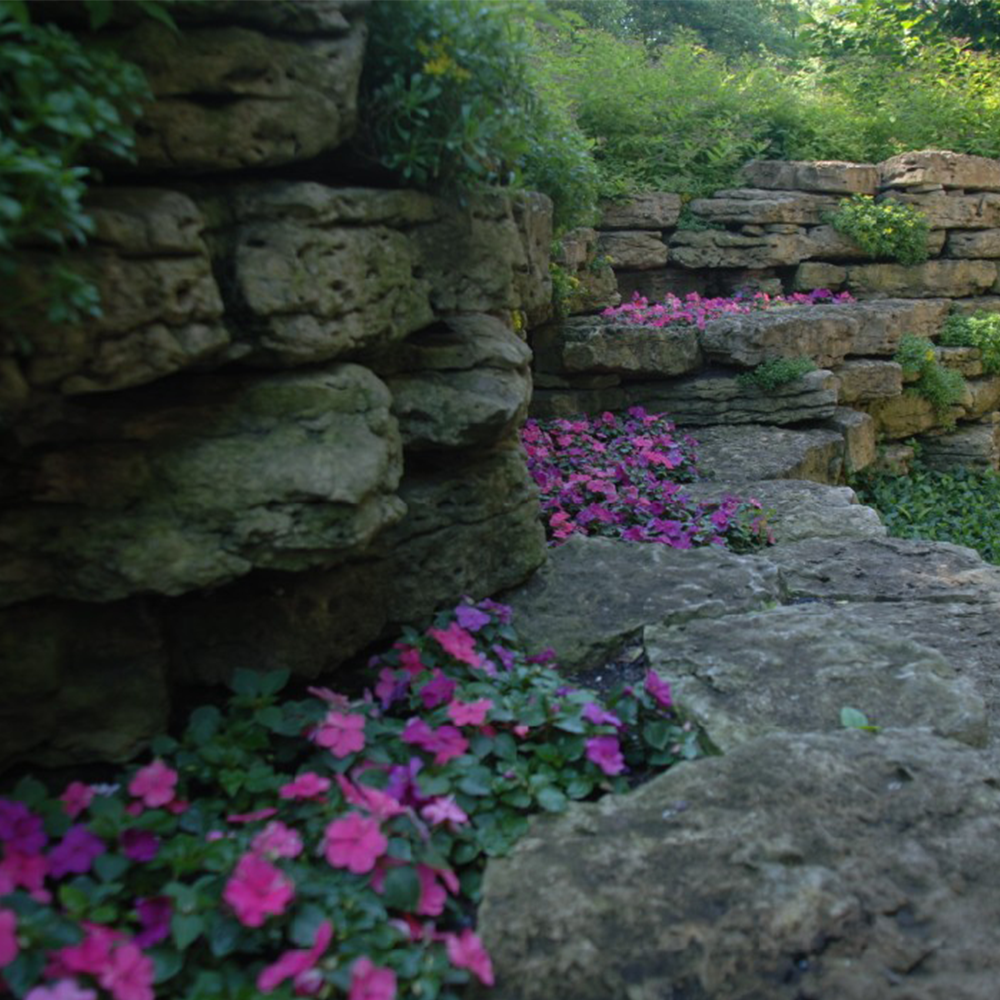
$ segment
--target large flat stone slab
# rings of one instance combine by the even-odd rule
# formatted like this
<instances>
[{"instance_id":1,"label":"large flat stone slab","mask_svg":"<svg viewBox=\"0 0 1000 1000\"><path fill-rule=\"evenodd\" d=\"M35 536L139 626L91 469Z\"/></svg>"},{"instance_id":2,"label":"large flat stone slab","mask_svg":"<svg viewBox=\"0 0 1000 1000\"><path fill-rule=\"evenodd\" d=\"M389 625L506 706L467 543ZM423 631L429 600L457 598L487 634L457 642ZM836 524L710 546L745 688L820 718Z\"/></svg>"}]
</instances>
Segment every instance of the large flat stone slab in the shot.
<instances>
[{"instance_id":1,"label":"large flat stone slab","mask_svg":"<svg viewBox=\"0 0 1000 1000\"><path fill-rule=\"evenodd\" d=\"M749 185L755 188L818 192L836 194L863 194L874 195L878 187L879 177L878 167L872 164L860 164L842 161L804 161L754 160L744 166L741 172L743 177Z\"/></svg>"},{"instance_id":2,"label":"large flat stone slab","mask_svg":"<svg viewBox=\"0 0 1000 1000\"><path fill-rule=\"evenodd\" d=\"M928 185L941 185L946 188L956 188L983 191L1000 191L1000 161L985 157L944 151L930 150L903 153L887 159L878 165L881 186L903 188Z\"/></svg>"},{"instance_id":3,"label":"large flat stone slab","mask_svg":"<svg viewBox=\"0 0 1000 1000\"><path fill-rule=\"evenodd\" d=\"M988 732L984 701L969 678L961 678L944 656L895 630L868 622L859 607L809 604L728 616L722 628L716 621L647 626L642 637L651 667L671 683L674 697L707 732L714 745L725 754L759 736L784 732L833 732L841 728L840 711L847 705L863 711L872 724L885 728L921 728L975 746L985 746Z\"/></svg>"},{"instance_id":4,"label":"large flat stone slab","mask_svg":"<svg viewBox=\"0 0 1000 1000\"><path fill-rule=\"evenodd\" d=\"M771 735L740 746L728 755L682 765L628 795L572 807L565 816L538 819L510 857L489 862L478 927L494 960L497 1000L682 1000L865 1000L896 996L924 1000L996 1000L996 956L1000 951L1000 872L995 855L1000 833L1000 798L994 758L924 732Z\"/></svg>"},{"instance_id":5,"label":"large flat stone slab","mask_svg":"<svg viewBox=\"0 0 1000 1000\"><path fill-rule=\"evenodd\" d=\"M695 199L689 204L693 214L714 222L732 224L737 223L755 225L773 224L818 225L825 213L836 210L838 199L828 195L783 190L743 188L718 191L711 198Z\"/></svg>"},{"instance_id":6,"label":"large flat stone slab","mask_svg":"<svg viewBox=\"0 0 1000 1000\"><path fill-rule=\"evenodd\" d=\"M651 622L680 621L698 617L718 618L744 610L760 607L778 599L777 571L763 560L749 560L716 547L681 551L654 544L626 543L619 540L575 537L551 551L548 562L524 585L510 592L503 598L514 610L514 622L525 647L532 652L551 645L562 669L579 673L600 667Z\"/></svg>"},{"instance_id":7,"label":"large flat stone slab","mask_svg":"<svg viewBox=\"0 0 1000 1000\"><path fill-rule=\"evenodd\" d=\"M979 260L932 260L923 264L911 266L886 263L854 265L849 267L847 285L851 292L859 296L893 296L907 298L958 298L981 295L992 288L997 278L997 265L993 261Z\"/></svg>"},{"instance_id":8,"label":"large flat stone slab","mask_svg":"<svg viewBox=\"0 0 1000 1000\"><path fill-rule=\"evenodd\" d=\"M629 269L642 270L661 267L666 264L668 257L668 250L659 233L641 230L624 230L600 233L598 242L599 252L609 257L614 265Z\"/></svg>"},{"instance_id":9,"label":"large flat stone slab","mask_svg":"<svg viewBox=\"0 0 1000 1000\"><path fill-rule=\"evenodd\" d=\"M769 549L765 558L781 569L784 588L789 597L852 601L902 601L991 603L1000 600L1000 568L985 563L975 550L949 543L885 538L881 539L832 541L823 539L808 540Z\"/></svg>"},{"instance_id":10,"label":"large flat stone slab","mask_svg":"<svg viewBox=\"0 0 1000 1000\"><path fill-rule=\"evenodd\" d=\"M608 203L601 206L601 229L637 229L658 230L674 226L677 222L681 209L681 198L678 194L661 192L640 192L624 203Z\"/></svg>"}]
</instances>

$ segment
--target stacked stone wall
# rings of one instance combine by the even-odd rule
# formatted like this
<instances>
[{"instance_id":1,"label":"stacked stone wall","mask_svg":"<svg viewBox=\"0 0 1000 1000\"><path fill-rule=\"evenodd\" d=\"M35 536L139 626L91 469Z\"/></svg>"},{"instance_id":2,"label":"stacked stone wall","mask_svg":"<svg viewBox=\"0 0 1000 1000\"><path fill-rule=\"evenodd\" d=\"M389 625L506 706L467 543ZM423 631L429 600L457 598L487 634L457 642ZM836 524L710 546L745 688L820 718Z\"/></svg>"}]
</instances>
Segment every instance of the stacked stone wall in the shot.
<instances>
[{"instance_id":1,"label":"stacked stone wall","mask_svg":"<svg viewBox=\"0 0 1000 1000\"><path fill-rule=\"evenodd\" d=\"M466 593L480 598L523 580L545 557L536 498L516 436L531 395L530 352L519 329L548 315L551 205L542 195L494 193L462 205L416 192L339 184L341 151L356 127L358 82L365 52L364 4L350 0L217 2L176 5L180 35L150 21L101 33L145 70L157 98L138 124L138 162L88 195L95 237L69 261L101 290L102 316L70 326L49 324L41 312L2 323L0 341L0 766L20 758L50 764L126 757L165 725L177 685L221 683L235 667L286 668L307 679L344 664L397 623L416 620ZM36 283L46 255L24 253L18 281Z\"/></svg>"}]
</instances>

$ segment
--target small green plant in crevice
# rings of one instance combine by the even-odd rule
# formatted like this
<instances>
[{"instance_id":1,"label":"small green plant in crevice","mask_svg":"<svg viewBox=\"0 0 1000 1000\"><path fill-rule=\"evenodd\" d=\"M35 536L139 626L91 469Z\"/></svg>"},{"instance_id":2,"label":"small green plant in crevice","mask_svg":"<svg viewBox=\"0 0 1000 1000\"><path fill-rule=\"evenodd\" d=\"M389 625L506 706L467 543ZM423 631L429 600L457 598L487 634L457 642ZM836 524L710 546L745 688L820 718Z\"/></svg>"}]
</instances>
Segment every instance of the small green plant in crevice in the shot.
<instances>
[{"instance_id":1,"label":"small green plant in crevice","mask_svg":"<svg viewBox=\"0 0 1000 1000\"><path fill-rule=\"evenodd\" d=\"M781 386L795 381L816 369L815 363L809 358L777 358L761 363L751 370L737 374L736 381L742 389L759 389L765 391L771 391Z\"/></svg>"},{"instance_id":2,"label":"small green plant in crevice","mask_svg":"<svg viewBox=\"0 0 1000 1000\"><path fill-rule=\"evenodd\" d=\"M986 561L1000 565L1000 474L990 470L972 470L936 471L915 460L909 475L863 472L855 476L850 483L862 503L872 506L878 511L891 536L950 542L975 548Z\"/></svg>"},{"instance_id":3,"label":"small green plant in crevice","mask_svg":"<svg viewBox=\"0 0 1000 1000\"><path fill-rule=\"evenodd\" d=\"M708 220L691 212L689 203L685 203L682 208L676 226L676 230L695 232L724 230L725 228L722 224Z\"/></svg>"},{"instance_id":4,"label":"small green plant in crevice","mask_svg":"<svg viewBox=\"0 0 1000 1000\"><path fill-rule=\"evenodd\" d=\"M928 339L906 334L902 339L893 360L900 364L906 376L918 375L916 380L906 390L921 396L930 402L939 421L947 428L954 428L954 422L949 416L949 408L960 402L965 392L965 383L961 374L954 370L945 368L939 364L934 346Z\"/></svg>"},{"instance_id":5,"label":"small green plant in crevice","mask_svg":"<svg viewBox=\"0 0 1000 1000\"><path fill-rule=\"evenodd\" d=\"M942 346L959 347L973 347L980 351L984 374L1000 374L1000 314L979 311L970 316L953 315L948 318L942 328L939 340Z\"/></svg>"},{"instance_id":6,"label":"small green plant in crevice","mask_svg":"<svg viewBox=\"0 0 1000 1000\"><path fill-rule=\"evenodd\" d=\"M866 714L855 708L847 706L843 706L840 712L840 723L843 728L848 729L855 729L872 733L879 733L880 727L871 724Z\"/></svg>"},{"instance_id":7,"label":"small green plant in crevice","mask_svg":"<svg viewBox=\"0 0 1000 1000\"><path fill-rule=\"evenodd\" d=\"M909 206L889 200L876 202L869 196L859 194L843 201L836 211L825 215L823 220L850 239L862 250L874 257L893 259L904 265L917 265L928 259L929 224L925 215Z\"/></svg>"},{"instance_id":8,"label":"small green plant in crevice","mask_svg":"<svg viewBox=\"0 0 1000 1000\"><path fill-rule=\"evenodd\" d=\"M581 284L580 279L570 273L559 264L553 262L549 264L549 269L552 286L552 300L554 316L561 319L567 317L572 310L572 301L579 291Z\"/></svg>"}]
</instances>

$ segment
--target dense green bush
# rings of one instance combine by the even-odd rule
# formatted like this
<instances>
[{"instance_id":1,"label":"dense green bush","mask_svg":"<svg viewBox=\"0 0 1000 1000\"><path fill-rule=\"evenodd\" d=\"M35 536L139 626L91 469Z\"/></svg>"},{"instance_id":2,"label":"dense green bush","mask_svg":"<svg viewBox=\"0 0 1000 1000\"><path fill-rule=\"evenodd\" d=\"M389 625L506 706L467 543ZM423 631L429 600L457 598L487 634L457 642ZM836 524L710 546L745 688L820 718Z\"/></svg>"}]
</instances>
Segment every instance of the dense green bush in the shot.
<instances>
[{"instance_id":1,"label":"dense green bush","mask_svg":"<svg viewBox=\"0 0 1000 1000\"><path fill-rule=\"evenodd\" d=\"M885 473L860 475L852 484L862 502L877 508L891 536L946 541L973 547L989 562L1000 564L1000 475L994 472L961 470L950 472L932 471L917 463L908 477Z\"/></svg>"},{"instance_id":2,"label":"dense green bush","mask_svg":"<svg viewBox=\"0 0 1000 1000\"><path fill-rule=\"evenodd\" d=\"M94 171L86 165L88 155L98 152L127 159L133 155L134 139L131 124L148 92L142 72L107 50L84 46L70 34L50 24L30 24L25 4L0 1L0 279L7 289L0 307L5 319L43 303L52 322L67 322L82 314L95 314L99 308L96 289L68 268L56 262L50 269L47 284L23 288L16 281L18 251L28 247L63 248L84 243L93 226L80 202Z\"/></svg>"},{"instance_id":3,"label":"dense green bush","mask_svg":"<svg viewBox=\"0 0 1000 1000\"><path fill-rule=\"evenodd\" d=\"M986 374L1000 374L1000 314L978 312L971 316L950 316L943 325L939 340L943 346L975 347L980 351L983 369Z\"/></svg>"},{"instance_id":4,"label":"dense green bush","mask_svg":"<svg viewBox=\"0 0 1000 1000\"><path fill-rule=\"evenodd\" d=\"M766 391L771 391L778 387L795 381L810 372L816 370L815 362L807 358L776 358L762 363L749 371L740 373L735 380L743 388L754 388Z\"/></svg>"},{"instance_id":5,"label":"dense green bush","mask_svg":"<svg viewBox=\"0 0 1000 1000\"><path fill-rule=\"evenodd\" d=\"M954 370L945 368L938 363L933 344L929 340L912 335L904 335L893 360L901 365L905 376L918 376L906 390L920 395L931 403L939 420L943 421L945 426L952 426L953 422L948 419L949 408L961 401L965 391L965 382L960 373Z\"/></svg>"},{"instance_id":6,"label":"dense green bush","mask_svg":"<svg viewBox=\"0 0 1000 1000\"><path fill-rule=\"evenodd\" d=\"M860 249L877 258L891 258L905 265L914 265L927 261L929 226L926 215L906 205L889 200L876 203L870 196L858 194L843 200L836 211L827 215L826 219L837 231L851 239Z\"/></svg>"},{"instance_id":7,"label":"dense green bush","mask_svg":"<svg viewBox=\"0 0 1000 1000\"><path fill-rule=\"evenodd\" d=\"M557 226L564 227L590 220L595 198L596 171L585 140L557 89L544 87L543 70L533 55L532 28L521 5L493 5L481 0L430 0L403 4L377 0L368 11L370 38L363 79L363 144L368 153L405 183L432 190L471 190L478 186L519 184L548 193L555 201Z\"/></svg>"}]
</instances>

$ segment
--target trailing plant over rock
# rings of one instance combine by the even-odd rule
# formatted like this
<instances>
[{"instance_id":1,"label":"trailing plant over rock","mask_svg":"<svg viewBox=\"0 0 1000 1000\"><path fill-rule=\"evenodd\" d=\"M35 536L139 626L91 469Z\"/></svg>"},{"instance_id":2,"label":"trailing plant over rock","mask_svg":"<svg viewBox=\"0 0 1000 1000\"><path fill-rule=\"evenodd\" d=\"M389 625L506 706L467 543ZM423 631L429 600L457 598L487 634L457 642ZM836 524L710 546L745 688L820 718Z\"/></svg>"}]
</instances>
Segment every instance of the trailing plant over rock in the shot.
<instances>
[{"instance_id":1,"label":"trailing plant over rock","mask_svg":"<svg viewBox=\"0 0 1000 1000\"><path fill-rule=\"evenodd\" d=\"M945 426L954 427L954 421L949 419L948 412L950 408L961 401L965 392L965 382L961 374L955 370L945 368L938 363L933 343L927 339L908 334L903 336L893 360L900 364L905 376L918 376L905 390L919 395L931 403L938 419L943 421Z\"/></svg>"},{"instance_id":2,"label":"trailing plant over rock","mask_svg":"<svg viewBox=\"0 0 1000 1000\"><path fill-rule=\"evenodd\" d=\"M288 675L236 671L229 705L197 709L179 741L163 736L153 746L154 759L109 785L71 782L57 799L31 778L21 781L11 798L0 798L0 975L13 996L34 1000L150 1000L155 996L203 1000L302 995L372 1000L452 998L470 980L493 984L491 962L471 925L485 859L509 851L534 811L562 812L570 801L626 789L638 774L699 755L699 736L676 714L667 683L650 671L641 686L623 688L606 697L565 685L546 653L528 658L518 649L509 608L485 600L442 613L424 632L408 629L389 651L370 662L378 681L356 701L325 688L310 688L306 700L278 700Z\"/></svg>"},{"instance_id":3,"label":"trailing plant over rock","mask_svg":"<svg viewBox=\"0 0 1000 1000\"><path fill-rule=\"evenodd\" d=\"M950 315L943 326L938 340L942 346L973 347L980 351L983 370L986 374L1000 374L1000 314L979 311L971 316Z\"/></svg>"},{"instance_id":4,"label":"trailing plant over rock","mask_svg":"<svg viewBox=\"0 0 1000 1000\"><path fill-rule=\"evenodd\" d=\"M889 200L875 202L871 196L857 194L843 201L836 211L826 215L825 220L839 232L851 239L860 249L874 257L893 259L904 265L917 265L927 260L929 228L926 215L909 206Z\"/></svg>"},{"instance_id":5,"label":"trailing plant over rock","mask_svg":"<svg viewBox=\"0 0 1000 1000\"><path fill-rule=\"evenodd\" d=\"M769 391L797 380L806 374L817 369L815 363L807 358L776 358L759 364L751 370L737 375L736 380L742 388Z\"/></svg>"},{"instance_id":6,"label":"trailing plant over rock","mask_svg":"<svg viewBox=\"0 0 1000 1000\"><path fill-rule=\"evenodd\" d=\"M607 412L596 418L582 417L574 420L528 421L521 434L528 456L528 468L540 490L543 515L550 544L558 545L574 534L665 544L681 550L710 544L727 546L737 552L756 550L774 541L760 502L728 496L717 501L696 503L683 493L682 484L697 479L694 439L677 435L675 426L663 415L648 414L637 406L621 416Z\"/></svg>"}]
</instances>

